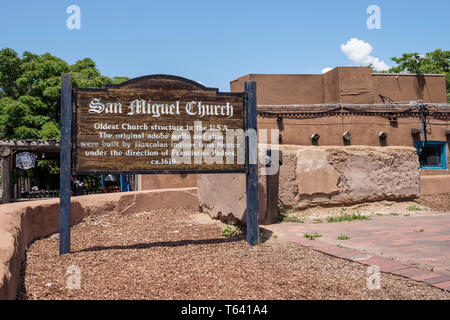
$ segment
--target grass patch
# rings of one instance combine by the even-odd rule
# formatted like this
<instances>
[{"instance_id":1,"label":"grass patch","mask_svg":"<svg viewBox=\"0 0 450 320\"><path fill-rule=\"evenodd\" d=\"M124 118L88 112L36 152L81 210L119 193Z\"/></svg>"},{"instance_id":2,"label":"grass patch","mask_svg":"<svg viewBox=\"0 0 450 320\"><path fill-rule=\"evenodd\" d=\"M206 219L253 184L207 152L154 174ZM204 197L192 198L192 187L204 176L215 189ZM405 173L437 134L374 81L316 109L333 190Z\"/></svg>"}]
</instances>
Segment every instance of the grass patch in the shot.
<instances>
[{"instance_id":1,"label":"grass patch","mask_svg":"<svg viewBox=\"0 0 450 320\"><path fill-rule=\"evenodd\" d=\"M410 264L410 265L414 266L418 266L421 264L417 262L413 262L411 263Z\"/></svg>"},{"instance_id":2,"label":"grass patch","mask_svg":"<svg viewBox=\"0 0 450 320\"><path fill-rule=\"evenodd\" d=\"M229 238L236 236L241 232L240 228L237 226L226 225L222 230L221 234L226 237Z\"/></svg>"},{"instance_id":3,"label":"grass patch","mask_svg":"<svg viewBox=\"0 0 450 320\"><path fill-rule=\"evenodd\" d=\"M413 230L414 232L418 232L419 233L424 232L424 229L419 229L421 230Z\"/></svg>"},{"instance_id":4,"label":"grass patch","mask_svg":"<svg viewBox=\"0 0 450 320\"><path fill-rule=\"evenodd\" d=\"M393 216L398 216L399 214L395 212L391 212L390 215Z\"/></svg>"},{"instance_id":5,"label":"grass patch","mask_svg":"<svg viewBox=\"0 0 450 320\"><path fill-rule=\"evenodd\" d=\"M341 213L341 215L336 217L328 217L327 220L330 223L347 221L362 220L368 220L370 219L366 216L362 215L358 213L354 213L350 214L346 213Z\"/></svg>"},{"instance_id":6,"label":"grass patch","mask_svg":"<svg viewBox=\"0 0 450 320\"><path fill-rule=\"evenodd\" d=\"M339 235L337 238L337 240L348 240L351 238L349 236L345 235Z\"/></svg>"},{"instance_id":7,"label":"grass patch","mask_svg":"<svg viewBox=\"0 0 450 320\"><path fill-rule=\"evenodd\" d=\"M292 206L294 207L283 208L279 208L279 221L282 222L289 222L302 223L304 222L303 219L294 215L291 214L300 210L299 209L297 206Z\"/></svg>"},{"instance_id":8,"label":"grass patch","mask_svg":"<svg viewBox=\"0 0 450 320\"><path fill-rule=\"evenodd\" d=\"M316 223L322 223L322 220L320 219L313 219L313 222Z\"/></svg>"},{"instance_id":9,"label":"grass patch","mask_svg":"<svg viewBox=\"0 0 450 320\"><path fill-rule=\"evenodd\" d=\"M411 205L407 207L406 210L411 211L422 211L422 208L416 205Z\"/></svg>"},{"instance_id":10,"label":"grass patch","mask_svg":"<svg viewBox=\"0 0 450 320\"><path fill-rule=\"evenodd\" d=\"M322 235L317 233L317 232L313 234L310 234L306 233L305 232L304 237L309 239L310 240L316 240L316 238L321 237L322 237Z\"/></svg>"}]
</instances>

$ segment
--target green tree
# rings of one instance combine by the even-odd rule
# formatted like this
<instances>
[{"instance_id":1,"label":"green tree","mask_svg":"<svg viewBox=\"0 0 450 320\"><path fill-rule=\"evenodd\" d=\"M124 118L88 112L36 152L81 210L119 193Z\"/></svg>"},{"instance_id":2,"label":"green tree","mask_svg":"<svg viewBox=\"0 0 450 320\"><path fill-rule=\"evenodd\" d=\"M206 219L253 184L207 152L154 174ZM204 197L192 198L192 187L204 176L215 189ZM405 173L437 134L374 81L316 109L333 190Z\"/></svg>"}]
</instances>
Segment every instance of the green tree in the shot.
<instances>
[{"instance_id":1,"label":"green tree","mask_svg":"<svg viewBox=\"0 0 450 320\"><path fill-rule=\"evenodd\" d=\"M101 87L109 83L119 83L128 79L124 77L110 78L101 74L92 59L86 58L70 65L63 60L48 53L39 55L28 52L24 52L21 58L13 49L6 48L0 51L0 139L60 139L60 107L61 73L72 72L73 85L77 87Z\"/></svg>"},{"instance_id":2,"label":"green tree","mask_svg":"<svg viewBox=\"0 0 450 320\"><path fill-rule=\"evenodd\" d=\"M426 53L424 60L420 63L414 58L419 53L405 53L400 57L393 57L392 60L398 64L389 70L390 73L397 73L404 72L415 73L419 72L421 73L442 74L446 74L447 94L447 99L450 103L450 51L445 51L438 49L432 52Z\"/></svg>"}]
</instances>

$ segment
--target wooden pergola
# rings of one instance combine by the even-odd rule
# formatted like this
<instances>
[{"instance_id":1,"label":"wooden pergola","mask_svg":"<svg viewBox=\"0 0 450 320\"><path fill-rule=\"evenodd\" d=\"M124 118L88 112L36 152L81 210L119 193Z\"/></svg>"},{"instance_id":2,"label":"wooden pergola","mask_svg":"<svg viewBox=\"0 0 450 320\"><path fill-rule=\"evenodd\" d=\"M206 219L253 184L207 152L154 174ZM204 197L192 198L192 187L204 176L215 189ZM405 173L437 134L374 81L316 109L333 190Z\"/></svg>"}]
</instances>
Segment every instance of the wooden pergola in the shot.
<instances>
[{"instance_id":1,"label":"wooden pergola","mask_svg":"<svg viewBox=\"0 0 450 320\"><path fill-rule=\"evenodd\" d=\"M45 153L47 159L59 159L60 145L59 141L55 140L0 140L0 153L2 165L3 178L2 183L2 202L3 204L11 202L12 198L11 170L13 169L13 160L17 152L27 152L41 154Z\"/></svg>"}]
</instances>

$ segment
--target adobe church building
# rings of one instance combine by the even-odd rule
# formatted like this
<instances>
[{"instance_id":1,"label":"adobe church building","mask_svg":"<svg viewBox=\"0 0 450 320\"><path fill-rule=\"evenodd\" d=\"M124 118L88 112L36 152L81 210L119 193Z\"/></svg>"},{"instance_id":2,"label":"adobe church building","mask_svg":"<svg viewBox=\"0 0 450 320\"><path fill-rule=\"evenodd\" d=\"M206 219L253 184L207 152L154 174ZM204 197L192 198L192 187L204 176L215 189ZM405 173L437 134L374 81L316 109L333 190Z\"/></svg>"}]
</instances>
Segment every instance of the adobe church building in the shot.
<instances>
[{"instance_id":1,"label":"adobe church building","mask_svg":"<svg viewBox=\"0 0 450 320\"><path fill-rule=\"evenodd\" d=\"M260 222L273 223L275 213L268 213L268 198L277 191L280 204L289 207L298 207L314 205L339 205L382 200L406 200L416 198L421 194L442 193L450 192L449 158L450 124L450 106L447 102L445 75L399 74L374 74L369 67L338 67L323 74L308 75L300 74L248 74L230 82L231 92L243 92L245 80L252 80L257 82L258 129L278 129L283 162L280 170L278 190L273 190L275 184L260 175ZM245 221L245 175L198 175L198 194L200 208L211 215L228 221L239 220ZM424 137L423 128L425 128L427 143L422 147ZM260 153L268 146L260 146ZM424 107L420 108L421 100Z\"/></svg>"}]
</instances>

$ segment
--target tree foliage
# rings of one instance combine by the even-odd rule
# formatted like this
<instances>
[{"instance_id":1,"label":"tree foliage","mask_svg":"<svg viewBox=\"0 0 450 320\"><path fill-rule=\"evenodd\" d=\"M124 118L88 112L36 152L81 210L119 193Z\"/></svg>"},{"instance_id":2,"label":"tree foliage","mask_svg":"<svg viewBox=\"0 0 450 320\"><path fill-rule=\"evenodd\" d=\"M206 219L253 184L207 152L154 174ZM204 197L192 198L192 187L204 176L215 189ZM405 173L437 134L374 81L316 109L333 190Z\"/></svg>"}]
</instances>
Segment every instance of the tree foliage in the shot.
<instances>
[{"instance_id":1,"label":"tree foliage","mask_svg":"<svg viewBox=\"0 0 450 320\"><path fill-rule=\"evenodd\" d=\"M447 92L447 98L450 103L450 51L445 51L438 49L432 52L426 53L424 60L420 63L414 58L419 53L405 53L400 57L393 57L392 60L398 64L389 70L390 73L404 73L402 72L414 73L421 72L419 73L442 74L446 74Z\"/></svg>"},{"instance_id":2,"label":"tree foliage","mask_svg":"<svg viewBox=\"0 0 450 320\"><path fill-rule=\"evenodd\" d=\"M74 87L101 87L109 83L119 83L128 79L124 77L111 78L101 74L93 60L88 57L71 65L59 58L47 53L39 55L28 52L24 52L21 58L13 49L6 48L0 51L0 139L60 139L60 107L61 73L71 73Z\"/></svg>"}]
</instances>

